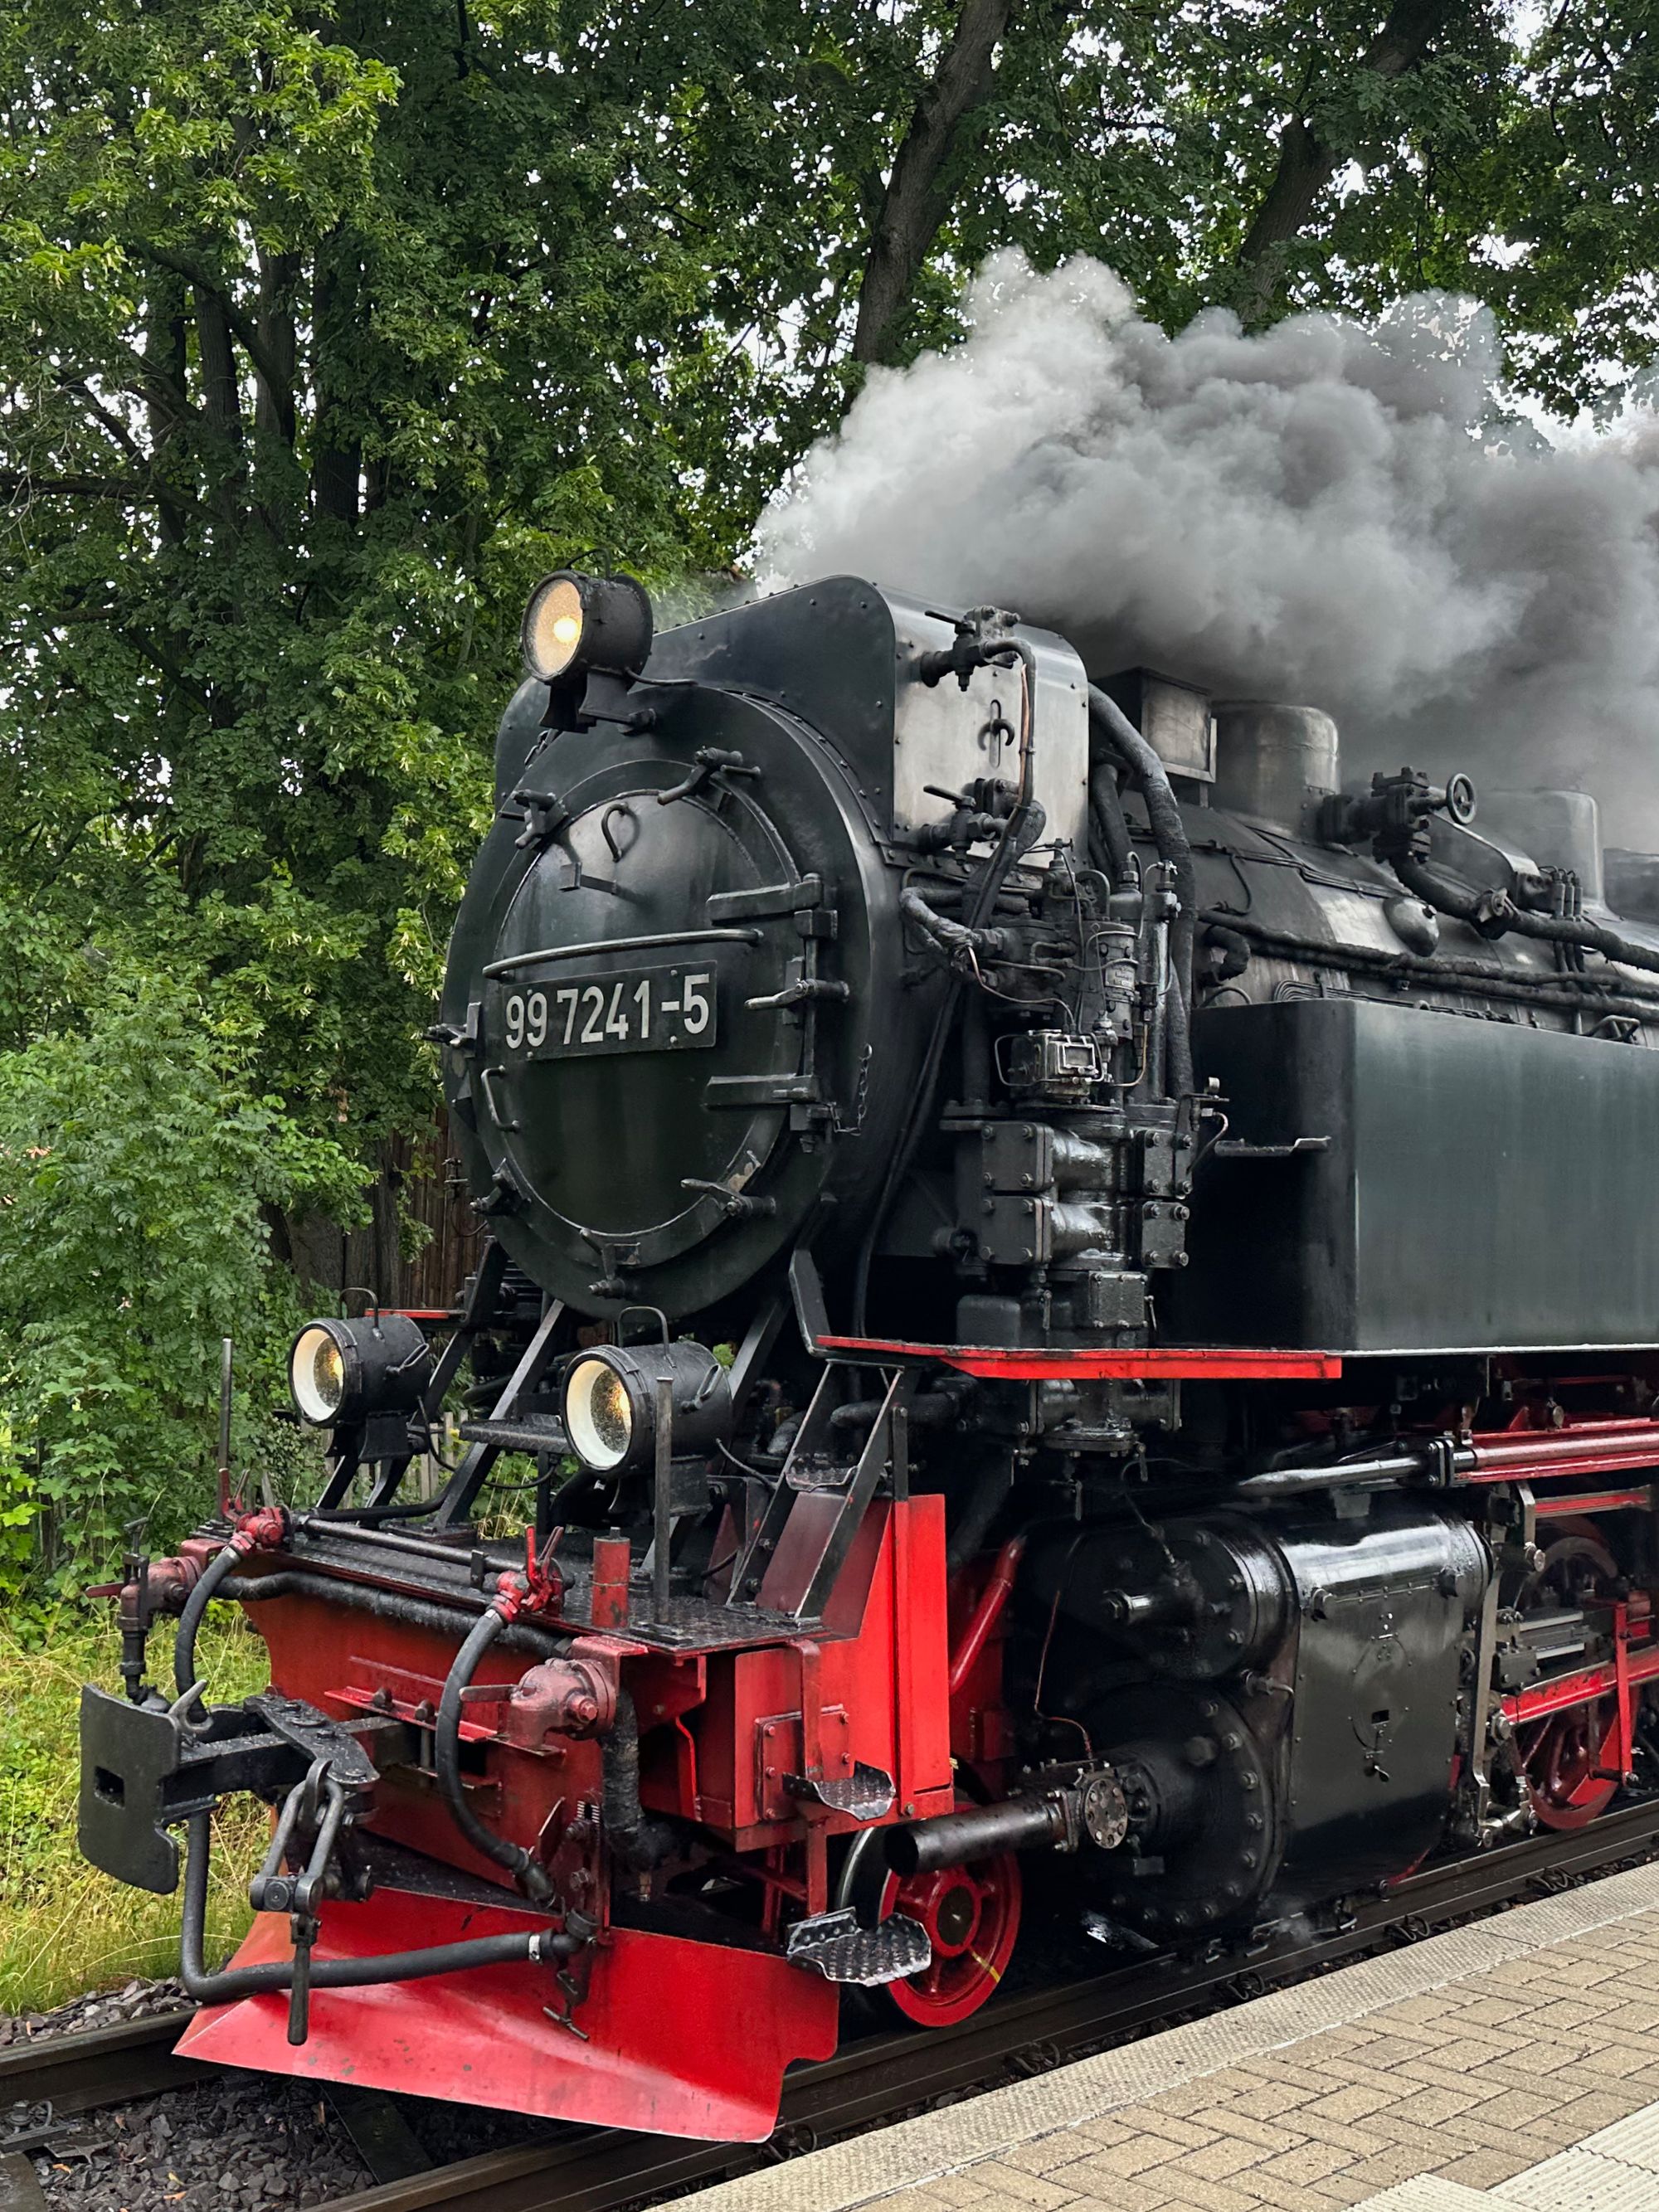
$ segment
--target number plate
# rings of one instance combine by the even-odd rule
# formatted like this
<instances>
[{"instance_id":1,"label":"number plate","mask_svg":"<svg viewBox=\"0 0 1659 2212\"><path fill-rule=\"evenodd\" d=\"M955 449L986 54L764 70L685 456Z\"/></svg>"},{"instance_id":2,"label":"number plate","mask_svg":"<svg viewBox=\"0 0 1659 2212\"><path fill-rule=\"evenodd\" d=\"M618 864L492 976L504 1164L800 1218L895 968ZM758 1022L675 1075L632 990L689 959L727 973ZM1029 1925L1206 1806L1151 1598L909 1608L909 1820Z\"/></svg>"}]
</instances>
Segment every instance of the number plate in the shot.
<instances>
[{"instance_id":1,"label":"number plate","mask_svg":"<svg viewBox=\"0 0 1659 2212\"><path fill-rule=\"evenodd\" d=\"M614 969L601 976L555 975L544 983L511 987L502 994L501 1043L507 1055L528 1060L709 1047L716 1041L716 971L712 964Z\"/></svg>"}]
</instances>

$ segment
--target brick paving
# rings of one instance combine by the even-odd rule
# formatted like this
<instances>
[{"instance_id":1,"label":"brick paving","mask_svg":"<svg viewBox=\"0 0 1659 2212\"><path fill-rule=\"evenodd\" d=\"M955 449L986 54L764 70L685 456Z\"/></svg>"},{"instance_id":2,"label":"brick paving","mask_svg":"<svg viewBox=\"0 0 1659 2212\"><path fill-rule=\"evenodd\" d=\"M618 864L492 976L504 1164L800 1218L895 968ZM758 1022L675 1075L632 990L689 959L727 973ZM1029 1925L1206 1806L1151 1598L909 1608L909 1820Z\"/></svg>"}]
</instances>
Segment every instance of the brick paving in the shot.
<instances>
[{"instance_id":1,"label":"brick paving","mask_svg":"<svg viewBox=\"0 0 1659 2212\"><path fill-rule=\"evenodd\" d=\"M1659 2212L1659 1866L1622 1874L980 2098L680 2200L688 2212L1320 2212L1357 2205L1370 2212Z\"/></svg>"}]
</instances>

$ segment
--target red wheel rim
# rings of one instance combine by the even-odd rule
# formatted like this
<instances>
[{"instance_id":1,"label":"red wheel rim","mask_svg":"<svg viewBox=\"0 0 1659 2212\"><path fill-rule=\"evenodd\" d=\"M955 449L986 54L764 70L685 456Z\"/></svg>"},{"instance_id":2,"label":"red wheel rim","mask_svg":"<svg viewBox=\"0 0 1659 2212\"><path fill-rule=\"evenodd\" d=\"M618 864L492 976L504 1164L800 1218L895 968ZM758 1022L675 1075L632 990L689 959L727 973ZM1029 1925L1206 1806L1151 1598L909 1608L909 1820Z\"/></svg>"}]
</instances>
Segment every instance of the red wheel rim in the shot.
<instances>
[{"instance_id":1,"label":"red wheel rim","mask_svg":"<svg viewBox=\"0 0 1659 2212\"><path fill-rule=\"evenodd\" d=\"M1533 1809L1540 1826L1560 1832L1583 1827L1604 1811L1619 1789L1620 1752L1617 1698L1608 1697L1547 1717L1517 1729L1516 1752ZM1618 1573L1615 1561L1593 1524L1574 1519L1563 1522L1539 1570L1522 1586L1516 1601L1523 1610L1540 1602L1578 1603L1612 1580Z\"/></svg>"},{"instance_id":2,"label":"red wheel rim","mask_svg":"<svg viewBox=\"0 0 1659 2212\"><path fill-rule=\"evenodd\" d=\"M1020 1919L1021 1881L1018 1859L1011 1853L980 1863L907 1877L889 1876L882 1895L881 1917L898 1911L920 1922L928 1933L933 1954L929 1966L908 1980L887 1984L887 1995L901 2013L921 2026L946 2027L970 2015L995 1992L1014 1948Z\"/></svg>"},{"instance_id":3,"label":"red wheel rim","mask_svg":"<svg viewBox=\"0 0 1659 2212\"><path fill-rule=\"evenodd\" d=\"M1618 1789L1618 1721L1616 1700L1610 1698L1551 1716L1519 1732L1516 1747L1533 1808L1540 1825L1556 1830L1572 1830L1587 1825L1606 1808Z\"/></svg>"}]
</instances>

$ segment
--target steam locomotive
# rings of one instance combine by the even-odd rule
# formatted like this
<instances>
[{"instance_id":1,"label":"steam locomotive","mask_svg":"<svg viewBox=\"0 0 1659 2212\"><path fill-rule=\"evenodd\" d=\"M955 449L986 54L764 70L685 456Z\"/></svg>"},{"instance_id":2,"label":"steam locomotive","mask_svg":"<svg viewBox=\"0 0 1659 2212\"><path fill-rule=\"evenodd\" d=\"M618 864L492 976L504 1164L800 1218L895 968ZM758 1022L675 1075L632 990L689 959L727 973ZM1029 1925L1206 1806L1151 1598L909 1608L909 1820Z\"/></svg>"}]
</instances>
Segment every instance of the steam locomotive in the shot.
<instances>
[{"instance_id":1,"label":"steam locomotive","mask_svg":"<svg viewBox=\"0 0 1659 2212\"><path fill-rule=\"evenodd\" d=\"M831 2052L848 1986L925 2027L961 2021L994 1995L1019 1942L1023 1869L1095 1937L1137 1954L1231 1941L1383 1888L1428 1857L1591 1821L1621 1794L1654 1789L1659 1437L1659 860L1602 854L1592 802L1573 793L1488 793L1406 769L1345 787L1334 724L1315 709L1222 700L1148 669L1090 672L1067 641L991 607L953 613L842 576L667 630L631 580L560 574L540 586L524 618L527 675L499 728L495 816L458 915L436 1030L453 1126L488 1244L447 1336L389 1310L309 1323L292 1348L296 1411L326 1434L327 1480L311 1508L221 1506L175 1559L130 1561L119 1607L125 1695L85 1691L80 1838L96 1866L159 1893L184 1879L182 1976L201 2007L182 2046L200 2058L696 2137L764 2137L787 2064ZM240 1790L273 1808L250 1936L225 1967L204 1956L213 1808ZM219 1705L197 1675L198 1630L212 1600L238 1601L270 1649L270 1688ZM430 1496L410 1476L459 1392L463 1450ZM172 1683L149 1681L149 1631L177 1613Z\"/></svg>"}]
</instances>

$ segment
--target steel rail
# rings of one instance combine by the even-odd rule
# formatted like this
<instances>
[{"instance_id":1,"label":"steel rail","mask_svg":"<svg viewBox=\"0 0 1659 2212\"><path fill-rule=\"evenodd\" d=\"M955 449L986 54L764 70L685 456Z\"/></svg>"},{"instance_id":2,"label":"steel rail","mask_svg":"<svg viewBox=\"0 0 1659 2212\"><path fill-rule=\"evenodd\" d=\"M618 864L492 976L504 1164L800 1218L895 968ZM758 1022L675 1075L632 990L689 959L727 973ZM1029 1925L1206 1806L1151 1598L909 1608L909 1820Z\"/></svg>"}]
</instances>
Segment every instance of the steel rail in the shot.
<instances>
[{"instance_id":1,"label":"steel rail","mask_svg":"<svg viewBox=\"0 0 1659 2212\"><path fill-rule=\"evenodd\" d=\"M1006 1996L954 2029L871 2036L786 2078L777 2142L793 2148L857 2131L905 2112L994 2086L1008 2064L1034 2052L1052 2065L1224 2001L1240 2001L1374 1950L1394 1936L1410 1939L1659 1849L1659 1798L1565 1834L1551 1832L1417 1872L1379 1896L1357 1902L1340 1926L1317 1938L1279 1937L1188 1960L1164 1953L1059 1987ZM372 2185L332 2200L319 2212L617 2212L697 2183L715 2180L753 2160L756 2146L688 2142L615 2130L586 2130L549 2142L493 2151ZM0 2104L51 2101L60 2117L194 2084L223 2069L176 2057L167 2047L190 2015L183 2009L117 2027L47 2038L0 2051Z\"/></svg>"},{"instance_id":2,"label":"steel rail","mask_svg":"<svg viewBox=\"0 0 1659 2212\"><path fill-rule=\"evenodd\" d=\"M57 2116L73 2117L126 2098L137 2099L185 2087L222 2075L223 2069L175 2056L171 2047L194 2015L194 2007L181 2007L112 2026L42 2036L0 2049L0 2105L51 2103Z\"/></svg>"}]
</instances>

